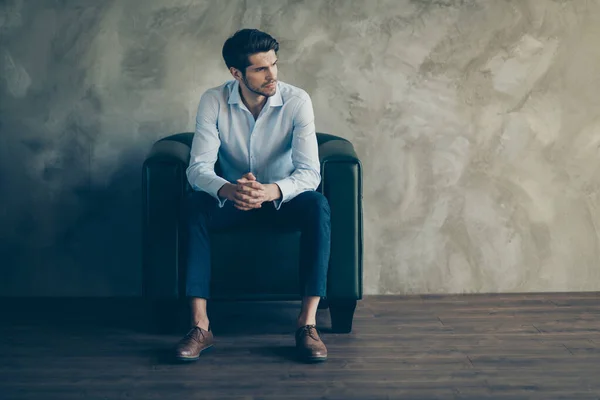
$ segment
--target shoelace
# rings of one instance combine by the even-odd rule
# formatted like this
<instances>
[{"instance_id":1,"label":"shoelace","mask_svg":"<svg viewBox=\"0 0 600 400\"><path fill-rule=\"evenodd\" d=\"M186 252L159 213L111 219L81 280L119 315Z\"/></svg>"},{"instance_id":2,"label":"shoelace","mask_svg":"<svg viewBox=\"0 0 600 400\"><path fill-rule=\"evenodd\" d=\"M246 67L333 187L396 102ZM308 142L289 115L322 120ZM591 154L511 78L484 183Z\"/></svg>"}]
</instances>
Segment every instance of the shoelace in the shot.
<instances>
[{"instance_id":1,"label":"shoelace","mask_svg":"<svg viewBox=\"0 0 600 400\"><path fill-rule=\"evenodd\" d=\"M311 338L317 341L319 340L318 335L318 330L317 330L315 325L307 325L303 327L301 332L303 333L306 331ZM313 336L316 332L317 336Z\"/></svg>"},{"instance_id":2,"label":"shoelace","mask_svg":"<svg viewBox=\"0 0 600 400\"><path fill-rule=\"evenodd\" d=\"M201 341L196 333L195 335L196 330L199 331L200 334L203 339L204 337L204 335L202 331L197 327L192 327L186 335L186 339L187 338L191 339L199 343L201 342Z\"/></svg>"}]
</instances>

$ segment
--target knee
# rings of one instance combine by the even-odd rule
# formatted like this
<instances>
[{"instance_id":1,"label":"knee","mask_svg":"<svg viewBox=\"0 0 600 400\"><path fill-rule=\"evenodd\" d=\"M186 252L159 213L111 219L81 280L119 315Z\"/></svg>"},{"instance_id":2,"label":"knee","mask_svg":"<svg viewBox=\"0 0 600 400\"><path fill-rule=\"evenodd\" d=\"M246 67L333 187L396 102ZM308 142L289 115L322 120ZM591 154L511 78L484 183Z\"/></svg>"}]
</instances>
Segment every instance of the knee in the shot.
<instances>
[{"instance_id":1,"label":"knee","mask_svg":"<svg viewBox=\"0 0 600 400\"><path fill-rule=\"evenodd\" d=\"M307 210L313 215L322 219L330 219L330 206L328 201L326 197L322 193L314 191L309 191L311 192L307 192Z\"/></svg>"}]
</instances>

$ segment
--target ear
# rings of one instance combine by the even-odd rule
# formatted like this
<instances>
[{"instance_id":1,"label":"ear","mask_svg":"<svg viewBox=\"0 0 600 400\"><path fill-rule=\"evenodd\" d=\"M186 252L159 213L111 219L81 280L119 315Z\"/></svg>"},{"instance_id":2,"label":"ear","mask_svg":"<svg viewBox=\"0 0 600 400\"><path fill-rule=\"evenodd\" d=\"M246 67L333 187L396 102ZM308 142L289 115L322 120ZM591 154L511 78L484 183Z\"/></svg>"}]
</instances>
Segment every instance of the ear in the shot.
<instances>
[{"instance_id":1,"label":"ear","mask_svg":"<svg viewBox=\"0 0 600 400\"><path fill-rule=\"evenodd\" d=\"M238 69L234 67L230 67L229 71L230 71L231 74L236 80L241 81L242 79L242 73Z\"/></svg>"}]
</instances>

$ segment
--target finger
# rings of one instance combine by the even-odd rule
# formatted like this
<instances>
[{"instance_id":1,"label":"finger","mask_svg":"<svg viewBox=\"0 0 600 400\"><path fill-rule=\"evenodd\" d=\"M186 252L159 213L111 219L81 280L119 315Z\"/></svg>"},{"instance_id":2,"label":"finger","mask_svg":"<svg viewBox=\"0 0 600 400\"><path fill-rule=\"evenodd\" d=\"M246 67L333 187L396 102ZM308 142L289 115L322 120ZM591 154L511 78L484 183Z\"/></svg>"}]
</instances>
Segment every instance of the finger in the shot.
<instances>
[{"instance_id":1,"label":"finger","mask_svg":"<svg viewBox=\"0 0 600 400\"><path fill-rule=\"evenodd\" d=\"M233 206L243 211L247 211L249 210L261 208L261 206L247 207L236 205Z\"/></svg>"},{"instance_id":2,"label":"finger","mask_svg":"<svg viewBox=\"0 0 600 400\"><path fill-rule=\"evenodd\" d=\"M258 198L254 197L238 192L234 197L240 201L250 204L253 204L258 202L259 200Z\"/></svg>"},{"instance_id":3,"label":"finger","mask_svg":"<svg viewBox=\"0 0 600 400\"><path fill-rule=\"evenodd\" d=\"M244 182L240 182L240 186L242 186L260 190L264 190L264 185L256 181L248 181Z\"/></svg>"},{"instance_id":4,"label":"finger","mask_svg":"<svg viewBox=\"0 0 600 400\"><path fill-rule=\"evenodd\" d=\"M239 184L238 186L237 184L237 192L246 193L252 190L252 189L243 184Z\"/></svg>"},{"instance_id":5,"label":"finger","mask_svg":"<svg viewBox=\"0 0 600 400\"><path fill-rule=\"evenodd\" d=\"M257 189L264 189L264 185L256 181L250 181L245 184L245 186L248 186Z\"/></svg>"},{"instance_id":6,"label":"finger","mask_svg":"<svg viewBox=\"0 0 600 400\"><path fill-rule=\"evenodd\" d=\"M257 181L255 181L244 179L238 179L237 182L240 186L241 185L258 188L260 187L261 189L263 186L263 185Z\"/></svg>"},{"instance_id":7,"label":"finger","mask_svg":"<svg viewBox=\"0 0 600 400\"><path fill-rule=\"evenodd\" d=\"M241 181L240 179L237 183L238 186L249 187L251 188L256 187L256 181L247 181L249 180Z\"/></svg>"},{"instance_id":8,"label":"finger","mask_svg":"<svg viewBox=\"0 0 600 400\"><path fill-rule=\"evenodd\" d=\"M234 198L234 204L236 204L240 206L241 207L258 208L262 205L260 203L256 202L250 202L236 198L235 200Z\"/></svg>"},{"instance_id":9,"label":"finger","mask_svg":"<svg viewBox=\"0 0 600 400\"><path fill-rule=\"evenodd\" d=\"M260 190L256 190L248 187L241 186L238 191L238 193L241 193L249 196L254 198L259 197L261 197L264 193L264 192Z\"/></svg>"},{"instance_id":10,"label":"finger","mask_svg":"<svg viewBox=\"0 0 600 400\"><path fill-rule=\"evenodd\" d=\"M249 180L256 181L256 177L251 173L253 172L249 172L243 176L245 177Z\"/></svg>"},{"instance_id":11,"label":"finger","mask_svg":"<svg viewBox=\"0 0 600 400\"><path fill-rule=\"evenodd\" d=\"M247 211L252 209L251 207L241 206L243 205L234 204L234 206L238 209L243 211Z\"/></svg>"},{"instance_id":12,"label":"finger","mask_svg":"<svg viewBox=\"0 0 600 400\"><path fill-rule=\"evenodd\" d=\"M234 206L239 209L242 210L248 210L252 209L252 208L248 206L243 203L234 203Z\"/></svg>"},{"instance_id":13,"label":"finger","mask_svg":"<svg viewBox=\"0 0 600 400\"><path fill-rule=\"evenodd\" d=\"M266 191L263 189L252 188L244 185L239 185L238 188L237 192L240 193L251 196L252 197L262 197L266 195Z\"/></svg>"}]
</instances>

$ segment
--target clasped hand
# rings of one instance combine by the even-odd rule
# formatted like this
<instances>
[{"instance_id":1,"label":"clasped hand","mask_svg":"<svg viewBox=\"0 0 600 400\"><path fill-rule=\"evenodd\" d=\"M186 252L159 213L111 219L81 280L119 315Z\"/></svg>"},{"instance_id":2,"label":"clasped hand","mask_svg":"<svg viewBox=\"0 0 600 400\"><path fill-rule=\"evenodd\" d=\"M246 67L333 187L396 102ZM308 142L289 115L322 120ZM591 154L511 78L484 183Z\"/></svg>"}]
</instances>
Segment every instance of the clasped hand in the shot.
<instances>
[{"instance_id":1,"label":"clasped hand","mask_svg":"<svg viewBox=\"0 0 600 400\"><path fill-rule=\"evenodd\" d=\"M237 180L237 184L233 184L229 183L225 184L219 192L219 194L233 202L235 207L241 210L246 211L257 208L261 208L263 202L269 201L273 200L266 185L262 184L256 180L256 178L250 171L241 178Z\"/></svg>"}]
</instances>

